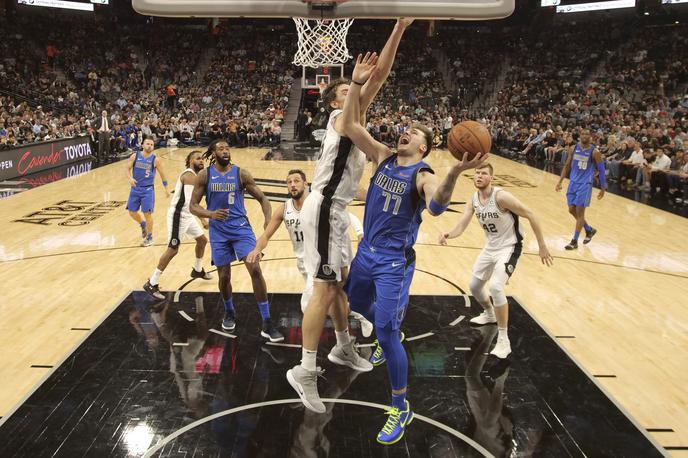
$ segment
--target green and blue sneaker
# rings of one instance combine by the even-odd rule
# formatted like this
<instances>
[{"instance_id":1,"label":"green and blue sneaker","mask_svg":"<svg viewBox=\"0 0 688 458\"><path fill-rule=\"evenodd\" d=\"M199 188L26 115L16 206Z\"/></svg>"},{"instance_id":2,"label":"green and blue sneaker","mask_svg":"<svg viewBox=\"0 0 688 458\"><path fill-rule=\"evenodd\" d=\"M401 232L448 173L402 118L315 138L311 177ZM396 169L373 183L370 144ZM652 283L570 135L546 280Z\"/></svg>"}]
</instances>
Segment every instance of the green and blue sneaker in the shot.
<instances>
[{"instance_id":1,"label":"green and blue sneaker","mask_svg":"<svg viewBox=\"0 0 688 458\"><path fill-rule=\"evenodd\" d=\"M387 421L377 436L377 442L386 445L390 445L395 443L402 439L406 428L412 421L414 416L412 411L411 411L409 402L405 399L405 409L401 410L397 407L392 407L386 412L389 416Z\"/></svg>"}]
</instances>

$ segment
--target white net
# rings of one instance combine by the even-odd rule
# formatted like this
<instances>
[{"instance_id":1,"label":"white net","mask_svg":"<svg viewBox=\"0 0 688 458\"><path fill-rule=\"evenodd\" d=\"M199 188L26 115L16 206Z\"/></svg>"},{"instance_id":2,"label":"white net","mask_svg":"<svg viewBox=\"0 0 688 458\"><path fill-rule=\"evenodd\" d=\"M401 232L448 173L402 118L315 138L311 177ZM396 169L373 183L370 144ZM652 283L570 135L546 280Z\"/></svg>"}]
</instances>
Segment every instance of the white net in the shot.
<instances>
[{"instance_id":1,"label":"white net","mask_svg":"<svg viewBox=\"0 0 688 458\"><path fill-rule=\"evenodd\" d=\"M298 49L294 57L293 64L315 68L323 66L343 63L351 59L346 43L346 39L349 28L353 22L353 19L327 19L293 18L297 28L298 38Z\"/></svg>"}]
</instances>

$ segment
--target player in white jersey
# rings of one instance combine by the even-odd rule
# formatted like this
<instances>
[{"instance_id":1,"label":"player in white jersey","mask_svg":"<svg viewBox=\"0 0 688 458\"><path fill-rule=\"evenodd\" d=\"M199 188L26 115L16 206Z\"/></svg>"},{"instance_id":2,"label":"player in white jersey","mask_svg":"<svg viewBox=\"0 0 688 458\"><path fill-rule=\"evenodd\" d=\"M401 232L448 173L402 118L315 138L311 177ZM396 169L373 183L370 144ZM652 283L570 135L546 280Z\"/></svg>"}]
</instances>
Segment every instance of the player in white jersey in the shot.
<instances>
[{"instance_id":1,"label":"player in white jersey","mask_svg":"<svg viewBox=\"0 0 688 458\"><path fill-rule=\"evenodd\" d=\"M186 158L186 168L180 175L177 181L167 217L168 239L168 247L161 257L155 270L150 278L143 286L146 291L154 297L161 300L166 297L159 291L159 283L160 277L171 260L177 255L181 241L184 237L195 239L196 243L195 249L196 259L195 264L191 272L191 277L208 280L213 277L202 268L202 260L208 240L198 221L189 211L189 204L197 173L205 167L201 151L191 151ZM205 220L203 225L207 227Z\"/></svg>"},{"instance_id":2,"label":"player in white jersey","mask_svg":"<svg viewBox=\"0 0 688 458\"><path fill-rule=\"evenodd\" d=\"M446 245L448 239L456 238L464 232L474 214L485 233L487 242L473 266L473 277L470 283L470 291L485 310L482 314L469 321L474 324L481 325L498 323L497 342L491 354L503 359L511 353L511 349L507 331L508 325L508 304L504 289L510 277L513 273L522 250L523 233L519 221L519 216L528 219L537 239L540 257L543 263L551 267L553 260L546 245L540 225L533 212L511 194L496 187L492 187L493 169L492 164L485 164L475 170L474 183L477 190L456 226L450 232L442 234L439 239L439 244ZM489 296L484 288L489 280ZM494 306L490 301L491 295Z\"/></svg>"},{"instance_id":3,"label":"player in white jersey","mask_svg":"<svg viewBox=\"0 0 688 458\"><path fill-rule=\"evenodd\" d=\"M313 293L305 312L302 324L302 363L287 371L287 378L307 408L317 412L325 412L325 407L318 395L316 358L317 350L326 318L329 311L334 325L337 343L328 356L329 360L336 364L345 365L359 371L370 371L373 367L369 361L359 356L354 347L354 341L348 334L348 309L346 297L342 287L349 269L344 265L344 255L348 241L345 233L349 225L349 217L346 208L356 194L366 161L364 153L354 146L351 140L343 135L343 123L342 112L350 84L363 84L360 96L360 124L366 126L365 113L389 75L400 40L405 30L414 21L407 19L399 19L380 55L376 71L365 84L355 81L337 80L330 83L321 95L324 104L331 112L312 184L312 191L307 198L301 211L301 220L304 236L305 268L314 281Z\"/></svg>"},{"instance_id":4,"label":"player in white jersey","mask_svg":"<svg viewBox=\"0 0 688 458\"><path fill-rule=\"evenodd\" d=\"M259 262L262 256L262 251L266 248L269 241L283 222L288 231L297 263L297 268L302 275L305 283L305 287L301 299L301 309L304 313L313 291L313 280L307 273L304 262L305 251L304 246L303 229L301 223L301 209L309 193L305 173L301 170L295 169L288 172L286 183L290 197L285 203L278 206L264 232L257 240L256 247L247 257L247 262ZM369 337L372 332L373 325L361 315L354 312L349 313L360 322L362 332L365 337ZM354 215L349 213L351 225L360 240L363 235L363 228L359 219ZM343 263L347 268L352 260L351 243L345 244L348 249L343 254ZM348 237L348 232L344 235Z\"/></svg>"}]
</instances>

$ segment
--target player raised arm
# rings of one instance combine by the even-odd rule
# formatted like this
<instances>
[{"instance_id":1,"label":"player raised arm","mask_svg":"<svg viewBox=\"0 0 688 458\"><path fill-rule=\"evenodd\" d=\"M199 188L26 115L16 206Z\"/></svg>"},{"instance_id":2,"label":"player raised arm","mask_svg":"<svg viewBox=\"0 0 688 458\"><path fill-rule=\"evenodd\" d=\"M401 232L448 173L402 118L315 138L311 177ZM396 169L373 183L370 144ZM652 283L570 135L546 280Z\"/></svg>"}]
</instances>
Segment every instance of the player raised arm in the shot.
<instances>
[{"instance_id":1,"label":"player raised arm","mask_svg":"<svg viewBox=\"0 0 688 458\"><path fill-rule=\"evenodd\" d=\"M349 88L343 110L342 117L342 126L343 134L352 140L355 146L365 153L368 158L373 162L374 167L386 158L391 155L390 149L383 144L375 140L365 128L359 123L360 101L359 102L361 88L369 78L375 67L377 56L375 53L366 53L365 57L359 55L356 62L352 77L352 82Z\"/></svg>"},{"instance_id":2,"label":"player raised arm","mask_svg":"<svg viewBox=\"0 0 688 458\"><path fill-rule=\"evenodd\" d=\"M597 198L599 200L603 198L605 194L606 186L606 174L604 158L599 150L595 149L592 155L593 159L596 163L599 174L600 191L599 192Z\"/></svg>"},{"instance_id":3,"label":"player raised arm","mask_svg":"<svg viewBox=\"0 0 688 458\"><path fill-rule=\"evenodd\" d=\"M267 228L269 222L270 222L272 214L272 209L269 200L258 186L250 173L244 169L240 169L241 177L241 182L243 183L244 189L260 203L264 216L264 229Z\"/></svg>"},{"instance_id":4,"label":"player raised arm","mask_svg":"<svg viewBox=\"0 0 688 458\"><path fill-rule=\"evenodd\" d=\"M166 177L166 173L162 164L160 160L156 160L154 164L154 166L158 172L159 174L165 191L166 197L170 197L170 193L168 189L168 182Z\"/></svg>"},{"instance_id":5,"label":"player raised arm","mask_svg":"<svg viewBox=\"0 0 688 458\"><path fill-rule=\"evenodd\" d=\"M370 105L387 79L393 65L400 41L406 28L412 24L414 20L407 18L399 18L396 23L392 32L379 56L377 67L361 90L360 99L360 124L364 127L366 122L365 115Z\"/></svg>"},{"instance_id":6,"label":"player raised arm","mask_svg":"<svg viewBox=\"0 0 688 458\"><path fill-rule=\"evenodd\" d=\"M460 236L465 230L469 224L471 219L474 214L474 208L471 200L469 200L466 206L466 210L459 220L456 226L446 233L441 234L438 241L440 245L447 246L447 240L455 238Z\"/></svg>"},{"instance_id":7,"label":"player raised arm","mask_svg":"<svg viewBox=\"0 0 688 458\"><path fill-rule=\"evenodd\" d=\"M465 153L462 161L458 161L451 169L439 185L438 180L436 176L428 172L420 172L417 182L419 192L424 198L427 204L428 212L433 216L438 216L445 211L449 204L457 180L459 176L463 171L480 166L489 158L489 153L484 155L479 153L470 161L467 160L467 153Z\"/></svg>"},{"instance_id":8,"label":"player raised arm","mask_svg":"<svg viewBox=\"0 0 688 458\"><path fill-rule=\"evenodd\" d=\"M219 220L223 220L227 219L229 213L229 209L221 209L210 211L204 208L200 205L200 201L205 194L208 178L208 174L207 169L203 169L198 174L196 178L194 188L189 205L189 209L192 214L199 217Z\"/></svg>"},{"instance_id":9,"label":"player raised arm","mask_svg":"<svg viewBox=\"0 0 688 458\"><path fill-rule=\"evenodd\" d=\"M539 221L531 210L510 193L501 190L496 197L496 202L499 207L521 217L528 219L538 242L539 250L539 255L543 264L550 266L553 264L553 259L548 250Z\"/></svg>"},{"instance_id":10,"label":"player raised arm","mask_svg":"<svg viewBox=\"0 0 688 458\"><path fill-rule=\"evenodd\" d=\"M247 263L252 263L259 262L262 256L261 253L267 246L269 241L282 223L284 219L284 214L285 204L281 203L273 213L269 222L263 232L258 238L256 242L256 247L247 255L246 260Z\"/></svg>"},{"instance_id":11,"label":"player raised arm","mask_svg":"<svg viewBox=\"0 0 688 458\"><path fill-rule=\"evenodd\" d=\"M132 153L134 154L131 154L127 162L127 176L132 187L137 185L137 181L134 179L133 174L133 167L136 157L137 153Z\"/></svg>"},{"instance_id":12,"label":"player raised arm","mask_svg":"<svg viewBox=\"0 0 688 458\"><path fill-rule=\"evenodd\" d=\"M567 176L570 171L573 158L573 150L567 152L567 158L565 166L562 168L562 172L561 173L560 178L555 188L557 192L561 191L563 179Z\"/></svg>"}]
</instances>

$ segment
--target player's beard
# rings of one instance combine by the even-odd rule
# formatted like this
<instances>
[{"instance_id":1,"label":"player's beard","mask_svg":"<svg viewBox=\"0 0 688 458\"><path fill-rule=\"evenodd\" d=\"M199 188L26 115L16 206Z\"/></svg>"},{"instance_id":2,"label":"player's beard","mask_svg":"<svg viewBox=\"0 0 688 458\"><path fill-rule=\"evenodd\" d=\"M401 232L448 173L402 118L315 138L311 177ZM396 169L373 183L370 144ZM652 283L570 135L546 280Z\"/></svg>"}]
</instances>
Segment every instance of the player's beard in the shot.
<instances>
[{"instance_id":1,"label":"player's beard","mask_svg":"<svg viewBox=\"0 0 688 458\"><path fill-rule=\"evenodd\" d=\"M216 157L216 161L220 166L224 167L228 166L231 160L231 158L223 159L225 158L220 157Z\"/></svg>"},{"instance_id":2,"label":"player's beard","mask_svg":"<svg viewBox=\"0 0 688 458\"><path fill-rule=\"evenodd\" d=\"M295 200L299 200L303 195L305 191L306 190L302 190L296 194L289 193L291 194L291 198Z\"/></svg>"},{"instance_id":3,"label":"player's beard","mask_svg":"<svg viewBox=\"0 0 688 458\"><path fill-rule=\"evenodd\" d=\"M202 164L194 164L192 167L195 173L197 173L204 169L204 165Z\"/></svg>"}]
</instances>

